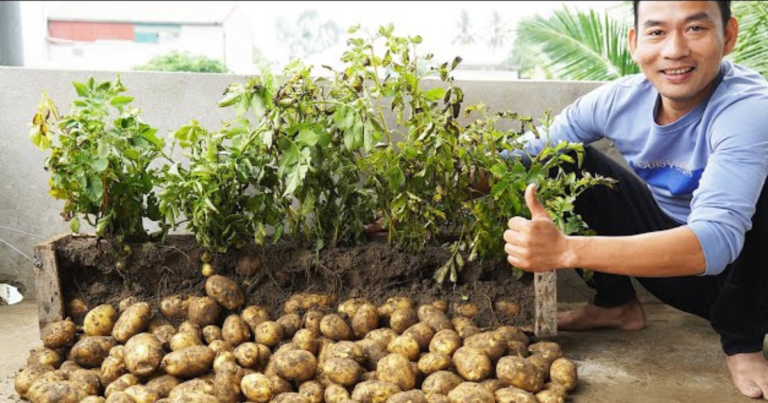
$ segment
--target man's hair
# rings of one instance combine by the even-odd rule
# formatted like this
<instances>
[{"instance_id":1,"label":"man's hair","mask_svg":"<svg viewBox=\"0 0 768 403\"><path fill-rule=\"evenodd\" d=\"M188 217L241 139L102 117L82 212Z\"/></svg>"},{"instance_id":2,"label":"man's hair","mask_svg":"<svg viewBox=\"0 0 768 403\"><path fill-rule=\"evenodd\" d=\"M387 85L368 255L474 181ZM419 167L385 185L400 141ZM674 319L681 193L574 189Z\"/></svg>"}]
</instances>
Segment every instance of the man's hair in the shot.
<instances>
[{"instance_id":1,"label":"man's hair","mask_svg":"<svg viewBox=\"0 0 768 403\"><path fill-rule=\"evenodd\" d=\"M725 30L728 22L732 15L730 6L731 4L731 0L723 0L721 1L716 1L720 9L723 23L723 29ZM638 9L640 1L638 0L633 1L634 24L636 31L638 27Z\"/></svg>"}]
</instances>

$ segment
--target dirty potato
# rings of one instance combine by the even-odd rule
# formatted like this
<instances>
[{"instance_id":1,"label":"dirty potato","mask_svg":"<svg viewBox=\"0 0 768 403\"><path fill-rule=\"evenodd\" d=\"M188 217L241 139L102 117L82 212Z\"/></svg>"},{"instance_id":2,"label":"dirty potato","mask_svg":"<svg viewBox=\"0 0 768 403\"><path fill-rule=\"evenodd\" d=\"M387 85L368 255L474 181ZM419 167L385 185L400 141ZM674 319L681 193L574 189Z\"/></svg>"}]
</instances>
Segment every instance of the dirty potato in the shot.
<instances>
[{"instance_id":1,"label":"dirty potato","mask_svg":"<svg viewBox=\"0 0 768 403\"><path fill-rule=\"evenodd\" d=\"M267 309L261 306L255 305L250 305L243 310L241 314L242 319L247 323L250 328L252 333L255 333L255 329L260 323L271 320L269 313Z\"/></svg>"},{"instance_id":2,"label":"dirty potato","mask_svg":"<svg viewBox=\"0 0 768 403\"><path fill-rule=\"evenodd\" d=\"M385 403L428 403L427 399L423 392L419 390L412 390L410 391L401 392L391 396Z\"/></svg>"},{"instance_id":3,"label":"dirty potato","mask_svg":"<svg viewBox=\"0 0 768 403\"><path fill-rule=\"evenodd\" d=\"M208 346L193 346L177 351L168 354L162 359L161 366L167 374L182 378L190 378L205 374L211 369L216 354Z\"/></svg>"},{"instance_id":4,"label":"dirty potato","mask_svg":"<svg viewBox=\"0 0 768 403\"><path fill-rule=\"evenodd\" d=\"M390 382L398 386L402 392L413 389L416 384L417 377L412 368L409 361L405 356L398 354L390 354L378 361L377 368L377 377L379 381Z\"/></svg>"},{"instance_id":5,"label":"dirty potato","mask_svg":"<svg viewBox=\"0 0 768 403\"><path fill-rule=\"evenodd\" d=\"M30 390L28 396L29 400L33 403L78 403L86 397L84 393L75 383L68 381L56 381L43 384Z\"/></svg>"},{"instance_id":6,"label":"dirty potato","mask_svg":"<svg viewBox=\"0 0 768 403\"><path fill-rule=\"evenodd\" d=\"M101 382L105 387L113 382L120 377L128 372L128 371L125 365L124 358L116 356L107 356L104 360L100 368L99 377Z\"/></svg>"},{"instance_id":7,"label":"dirty potato","mask_svg":"<svg viewBox=\"0 0 768 403\"><path fill-rule=\"evenodd\" d=\"M259 349L257 344L252 342L247 342L242 344L235 348L233 353L235 360L237 364L244 368L256 368L259 362Z\"/></svg>"},{"instance_id":8,"label":"dirty potato","mask_svg":"<svg viewBox=\"0 0 768 403\"><path fill-rule=\"evenodd\" d=\"M160 303L160 311L164 317L175 319L179 319L183 320L187 318L190 300L187 296L171 295L162 299Z\"/></svg>"},{"instance_id":9,"label":"dirty potato","mask_svg":"<svg viewBox=\"0 0 768 403\"><path fill-rule=\"evenodd\" d=\"M283 328L277 322L271 321L266 321L259 324L254 331L254 336L256 343L263 344L270 347L276 346L279 342L283 340L284 334Z\"/></svg>"},{"instance_id":10,"label":"dirty potato","mask_svg":"<svg viewBox=\"0 0 768 403\"><path fill-rule=\"evenodd\" d=\"M300 382L306 381L314 377L317 365L317 360L312 354L304 350L298 349L277 353L271 358L274 363L274 368L275 374L286 380Z\"/></svg>"},{"instance_id":11,"label":"dirty potato","mask_svg":"<svg viewBox=\"0 0 768 403\"><path fill-rule=\"evenodd\" d=\"M71 345L75 342L75 338L77 331L77 325L70 320L63 320L50 323L41 331L41 337L44 347L52 349L56 349Z\"/></svg>"},{"instance_id":12,"label":"dirty potato","mask_svg":"<svg viewBox=\"0 0 768 403\"><path fill-rule=\"evenodd\" d=\"M495 393L496 403L540 403L533 394L524 390L514 387L508 387L499 389Z\"/></svg>"},{"instance_id":13,"label":"dirty potato","mask_svg":"<svg viewBox=\"0 0 768 403\"><path fill-rule=\"evenodd\" d=\"M560 395L556 392L552 390L542 390L535 395L536 399L539 403L564 403L565 401L564 397Z\"/></svg>"},{"instance_id":14,"label":"dirty potato","mask_svg":"<svg viewBox=\"0 0 768 403\"><path fill-rule=\"evenodd\" d=\"M83 323L83 329L85 334L89 336L107 336L111 335L119 315L112 305L108 304L104 304L98 306L86 314Z\"/></svg>"},{"instance_id":15,"label":"dirty potato","mask_svg":"<svg viewBox=\"0 0 768 403\"><path fill-rule=\"evenodd\" d=\"M132 398L135 403L155 403L159 398L156 393L155 393L144 385L135 385L126 389L124 392Z\"/></svg>"},{"instance_id":16,"label":"dirty potato","mask_svg":"<svg viewBox=\"0 0 768 403\"><path fill-rule=\"evenodd\" d=\"M432 338L429 344L429 351L432 352L441 353L450 356L452 356L457 349L462 346L462 339L456 331L449 329L443 329L445 330L438 331Z\"/></svg>"},{"instance_id":17,"label":"dirty potato","mask_svg":"<svg viewBox=\"0 0 768 403\"><path fill-rule=\"evenodd\" d=\"M528 357L529 353L526 344L519 341L513 341L508 341L506 348L505 355L518 356L524 358Z\"/></svg>"},{"instance_id":18,"label":"dirty potato","mask_svg":"<svg viewBox=\"0 0 768 403\"><path fill-rule=\"evenodd\" d=\"M323 394L325 403L340 403L350 399L351 397L347 389L339 385L335 384L331 384L326 387Z\"/></svg>"},{"instance_id":19,"label":"dirty potato","mask_svg":"<svg viewBox=\"0 0 768 403\"><path fill-rule=\"evenodd\" d=\"M469 302L465 302L461 303L454 303L452 306L454 314L460 316L471 318L477 315L480 310L476 303Z\"/></svg>"},{"instance_id":20,"label":"dirty potato","mask_svg":"<svg viewBox=\"0 0 768 403\"><path fill-rule=\"evenodd\" d=\"M413 309L415 305L414 306L413 300L407 297L395 296L397 297L391 297L386 300L384 304L377 309L379 313L382 317L389 319L394 312L399 309Z\"/></svg>"},{"instance_id":21,"label":"dirty potato","mask_svg":"<svg viewBox=\"0 0 768 403\"><path fill-rule=\"evenodd\" d=\"M306 329L299 329L294 335L292 340L295 345L299 348L307 351L313 354L317 353L318 346L318 342L315 337L310 330Z\"/></svg>"},{"instance_id":22,"label":"dirty potato","mask_svg":"<svg viewBox=\"0 0 768 403\"><path fill-rule=\"evenodd\" d=\"M379 327L379 314L373 305L369 303L370 304L365 304L359 307L352 318L352 328L354 336L358 339L361 339L371 331Z\"/></svg>"},{"instance_id":23,"label":"dirty potato","mask_svg":"<svg viewBox=\"0 0 768 403\"><path fill-rule=\"evenodd\" d=\"M146 383L146 387L153 392L160 398L165 398L169 396L171 391L177 386L181 384L181 380L171 375L165 374L152 379Z\"/></svg>"},{"instance_id":24,"label":"dirty potato","mask_svg":"<svg viewBox=\"0 0 768 403\"><path fill-rule=\"evenodd\" d=\"M82 368L81 366L77 364L73 361L64 361L58 369L67 377L74 371ZM114 347L113 350L115 349ZM111 349L110 352L112 351Z\"/></svg>"},{"instance_id":25,"label":"dirty potato","mask_svg":"<svg viewBox=\"0 0 768 403\"><path fill-rule=\"evenodd\" d=\"M526 357L526 361L534 366L537 370L539 372L545 375L545 382L549 376L550 368L552 364L551 360L542 355L537 353L530 356Z\"/></svg>"},{"instance_id":26,"label":"dirty potato","mask_svg":"<svg viewBox=\"0 0 768 403\"><path fill-rule=\"evenodd\" d=\"M419 346L420 350L427 350L431 341L435 334L435 330L428 323L424 322L419 322L405 330L402 334L402 336L409 337L416 341Z\"/></svg>"},{"instance_id":27,"label":"dirty potato","mask_svg":"<svg viewBox=\"0 0 768 403\"><path fill-rule=\"evenodd\" d=\"M452 361L451 356L442 353L434 352L424 354L419 360L417 364L420 372L426 376L428 376L436 372L449 369L452 365Z\"/></svg>"},{"instance_id":28,"label":"dirty potato","mask_svg":"<svg viewBox=\"0 0 768 403\"><path fill-rule=\"evenodd\" d=\"M60 354L55 350L48 348L43 347L38 349L37 349L28 357L27 361L27 365L41 364L45 365L49 365L55 368L59 368L62 363L62 358Z\"/></svg>"},{"instance_id":29,"label":"dirty potato","mask_svg":"<svg viewBox=\"0 0 768 403\"><path fill-rule=\"evenodd\" d=\"M133 374L128 373L123 375L117 379L113 382L106 386L104 396L109 399L111 395L116 392L123 392L130 387L136 385L140 384L140 380Z\"/></svg>"},{"instance_id":30,"label":"dirty potato","mask_svg":"<svg viewBox=\"0 0 768 403\"><path fill-rule=\"evenodd\" d=\"M448 393L448 398L451 403L495 403L495 395L483 386L477 383L471 382L464 382Z\"/></svg>"},{"instance_id":31,"label":"dirty potato","mask_svg":"<svg viewBox=\"0 0 768 403\"><path fill-rule=\"evenodd\" d=\"M270 401L273 395L273 384L269 377L261 373L248 374L242 378L240 387L241 387L242 392L248 400L258 403L266 403Z\"/></svg>"},{"instance_id":32,"label":"dirty potato","mask_svg":"<svg viewBox=\"0 0 768 403\"><path fill-rule=\"evenodd\" d=\"M112 336L120 343L125 343L133 336L145 330L152 318L152 313L149 304L142 301L132 305L121 314L114 326L112 332Z\"/></svg>"},{"instance_id":33,"label":"dirty potato","mask_svg":"<svg viewBox=\"0 0 768 403\"><path fill-rule=\"evenodd\" d=\"M506 386L513 386L532 393L537 393L543 388L544 380L543 374L538 371L535 366L524 359L520 357L510 356L506 356L501 358L498 362L496 368L496 374L498 379Z\"/></svg>"},{"instance_id":34,"label":"dirty potato","mask_svg":"<svg viewBox=\"0 0 768 403\"><path fill-rule=\"evenodd\" d=\"M22 370L15 378L14 387L20 397L25 398L28 391L32 384L43 374L54 371L53 366L42 364L31 364Z\"/></svg>"},{"instance_id":35,"label":"dirty potato","mask_svg":"<svg viewBox=\"0 0 768 403\"><path fill-rule=\"evenodd\" d=\"M420 322L426 323L436 332L445 329L453 329L453 327L445 312L432 305L422 305L417 309L417 314Z\"/></svg>"},{"instance_id":36,"label":"dirty potato","mask_svg":"<svg viewBox=\"0 0 768 403\"><path fill-rule=\"evenodd\" d=\"M177 331L173 325L167 324L154 329L151 333L156 336L161 343L164 350L171 350L170 343L172 338L176 333Z\"/></svg>"},{"instance_id":37,"label":"dirty potato","mask_svg":"<svg viewBox=\"0 0 768 403\"><path fill-rule=\"evenodd\" d=\"M214 392L213 380L205 380L198 378L181 383L170 391L169 398L172 400L179 400L179 398L193 393L212 396Z\"/></svg>"},{"instance_id":38,"label":"dirty potato","mask_svg":"<svg viewBox=\"0 0 768 403\"><path fill-rule=\"evenodd\" d=\"M359 309L363 306L367 305L373 308L373 304L368 300L364 298L351 298L338 305L337 312L342 315L347 319L352 320L356 314Z\"/></svg>"},{"instance_id":39,"label":"dirty potato","mask_svg":"<svg viewBox=\"0 0 768 403\"><path fill-rule=\"evenodd\" d=\"M105 400L105 403L135 403L134 399L130 395L123 391L119 391L111 394L110 397Z\"/></svg>"},{"instance_id":40,"label":"dirty potato","mask_svg":"<svg viewBox=\"0 0 768 403\"><path fill-rule=\"evenodd\" d=\"M215 372L214 385L214 395L218 398L221 403L237 403L241 401L242 394L241 391L241 382L244 376L244 371L235 362L226 362Z\"/></svg>"},{"instance_id":41,"label":"dirty potato","mask_svg":"<svg viewBox=\"0 0 768 403\"><path fill-rule=\"evenodd\" d=\"M359 382L363 369L358 363L351 359L345 358L331 358L322 363L322 370L331 382L344 386L349 387Z\"/></svg>"},{"instance_id":42,"label":"dirty potato","mask_svg":"<svg viewBox=\"0 0 768 403\"><path fill-rule=\"evenodd\" d=\"M222 327L222 338L234 347L236 347L243 343L248 342L251 338L251 332L249 327L245 321L238 315L231 315L226 318Z\"/></svg>"},{"instance_id":43,"label":"dirty potato","mask_svg":"<svg viewBox=\"0 0 768 403\"><path fill-rule=\"evenodd\" d=\"M202 339L202 327L199 325L188 320L186 320L179 325L178 330L179 333L191 333L195 335L198 339Z\"/></svg>"},{"instance_id":44,"label":"dirty potato","mask_svg":"<svg viewBox=\"0 0 768 403\"><path fill-rule=\"evenodd\" d=\"M165 354L161 342L154 335L147 333L141 333L131 337L126 344L125 365L130 372L139 377L145 377L151 375L159 366L162 359Z\"/></svg>"},{"instance_id":45,"label":"dirty potato","mask_svg":"<svg viewBox=\"0 0 768 403\"><path fill-rule=\"evenodd\" d=\"M324 390L323 386L317 381L308 381L303 383L299 386L298 393L303 396L311 403L323 403L324 398L323 394Z\"/></svg>"},{"instance_id":46,"label":"dirty potato","mask_svg":"<svg viewBox=\"0 0 768 403\"><path fill-rule=\"evenodd\" d=\"M306 397L298 393L294 392L288 392L282 393L277 395L273 398L272 403L309 403Z\"/></svg>"},{"instance_id":47,"label":"dirty potato","mask_svg":"<svg viewBox=\"0 0 768 403\"><path fill-rule=\"evenodd\" d=\"M221 328L215 325L207 325L202 330L202 335L204 340L206 344L209 344L215 340L224 340Z\"/></svg>"},{"instance_id":48,"label":"dirty potato","mask_svg":"<svg viewBox=\"0 0 768 403\"><path fill-rule=\"evenodd\" d=\"M73 371L68 377L68 380L76 385L86 396L97 395L101 393L101 384L98 372L92 370L81 369Z\"/></svg>"},{"instance_id":49,"label":"dirty potato","mask_svg":"<svg viewBox=\"0 0 768 403\"><path fill-rule=\"evenodd\" d=\"M475 347L463 346L456 351L452 358L453 364L460 376L465 380L474 382L483 380L489 376L491 372L491 361L487 355L481 350Z\"/></svg>"},{"instance_id":50,"label":"dirty potato","mask_svg":"<svg viewBox=\"0 0 768 403\"><path fill-rule=\"evenodd\" d=\"M551 342L539 342L537 343L531 344L528 348L531 354L540 354L552 361L563 357L563 354L561 348L557 343Z\"/></svg>"},{"instance_id":51,"label":"dirty potato","mask_svg":"<svg viewBox=\"0 0 768 403\"><path fill-rule=\"evenodd\" d=\"M390 328L380 328L372 331L367 334L364 338L364 340L371 340L377 343L381 348L385 349L392 340L400 334L396 332Z\"/></svg>"},{"instance_id":52,"label":"dirty potato","mask_svg":"<svg viewBox=\"0 0 768 403\"><path fill-rule=\"evenodd\" d=\"M550 370L550 377L552 381L560 384L569 392L574 390L578 383L578 376L575 364L571 361L565 358L557 358L552 364Z\"/></svg>"},{"instance_id":53,"label":"dirty potato","mask_svg":"<svg viewBox=\"0 0 768 403\"><path fill-rule=\"evenodd\" d=\"M201 327L212 325L217 323L221 314L221 307L215 300L210 297L195 297L190 301L188 309L188 320L193 323Z\"/></svg>"},{"instance_id":54,"label":"dirty potato","mask_svg":"<svg viewBox=\"0 0 768 403\"><path fill-rule=\"evenodd\" d=\"M283 327L284 338L288 338L293 337L297 331L301 328L301 324L302 320L300 315L293 313L295 314L286 314L276 320L279 325Z\"/></svg>"},{"instance_id":55,"label":"dirty potato","mask_svg":"<svg viewBox=\"0 0 768 403\"><path fill-rule=\"evenodd\" d=\"M203 343L195 333L189 332L179 332L172 336L170 340L169 345L171 351L178 351L188 347L199 346L203 345Z\"/></svg>"},{"instance_id":56,"label":"dirty potato","mask_svg":"<svg viewBox=\"0 0 768 403\"><path fill-rule=\"evenodd\" d=\"M105 403L106 401L107 400L103 397L99 396L89 396L79 402L82 403Z\"/></svg>"},{"instance_id":57,"label":"dirty potato","mask_svg":"<svg viewBox=\"0 0 768 403\"><path fill-rule=\"evenodd\" d=\"M336 295L305 293L297 293L299 294L294 294L284 303L284 313L296 313L300 314L313 309L327 309L336 303Z\"/></svg>"},{"instance_id":58,"label":"dirty potato","mask_svg":"<svg viewBox=\"0 0 768 403\"><path fill-rule=\"evenodd\" d=\"M419 345L413 338L406 336L402 335L393 339L387 347L387 352L400 354L406 357L410 361L415 361L418 359L420 351Z\"/></svg>"},{"instance_id":59,"label":"dirty potato","mask_svg":"<svg viewBox=\"0 0 768 403\"><path fill-rule=\"evenodd\" d=\"M482 351L491 361L496 362L499 358L503 356L506 350L506 343L498 332L492 331L480 333L466 338L463 343L464 346L473 347Z\"/></svg>"},{"instance_id":60,"label":"dirty potato","mask_svg":"<svg viewBox=\"0 0 768 403\"><path fill-rule=\"evenodd\" d=\"M475 324L471 319L464 317L455 317L451 319L451 323L454 327L454 329L459 335L463 340L473 335L480 333L481 331Z\"/></svg>"},{"instance_id":61,"label":"dirty potato","mask_svg":"<svg viewBox=\"0 0 768 403\"><path fill-rule=\"evenodd\" d=\"M100 367L107 356L109 355L110 349L116 345L115 339L111 337L101 336L90 336L82 339L73 346L69 353L68 359L73 361L84 368L91 368Z\"/></svg>"},{"instance_id":62,"label":"dirty potato","mask_svg":"<svg viewBox=\"0 0 768 403\"><path fill-rule=\"evenodd\" d=\"M384 403L392 396L403 391L397 385L391 382L376 380L374 380L358 383L355 387L350 398L361 403Z\"/></svg>"},{"instance_id":63,"label":"dirty potato","mask_svg":"<svg viewBox=\"0 0 768 403\"><path fill-rule=\"evenodd\" d=\"M527 335L520 329L516 327L512 326L501 326L494 331L499 333L502 339L507 342L514 341L522 343L526 345L526 347L531 343Z\"/></svg>"},{"instance_id":64,"label":"dirty potato","mask_svg":"<svg viewBox=\"0 0 768 403\"><path fill-rule=\"evenodd\" d=\"M223 340L215 340L209 344L208 347L217 354L221 352L227 351L230 352L234 352L234 347L230 344L227 342Z\"/></svg>"},{"instance_id":65,"label":"dirty potato","mask_svg":"<svg viewBox=\"0 0 768 403\"><path fill-rule=\"evenodd\" d=\"M450 403L450 401L446 395L438 394L430 394L432 395L427 395L427 399L428 403Z\"/></svg>"},{"instance_id":66,"label":"dirty potato","mask_svg":"<svg viewBox=\"0 0 768 403\"><path fill-rule=\"evenodd\" d=\"M340 316L336 314L328 314L323 317L320 322L320 331L322 335L331 340L337 341L342 340L352 340L352 330L345 320Z\"/></svg>"},{"instance_id":67,"label":"dirty potato","mask_svg":"<svg viewBox=\"0 0 768 403\"><path fill-rule=\"evenodd\" d=\"M237 283L221 275L214 275L209 277L205 285L206 294L220 305L229 310L234 310L239 308L245 303L245 297L243 292Z\"/></svg>"}]
</instances>

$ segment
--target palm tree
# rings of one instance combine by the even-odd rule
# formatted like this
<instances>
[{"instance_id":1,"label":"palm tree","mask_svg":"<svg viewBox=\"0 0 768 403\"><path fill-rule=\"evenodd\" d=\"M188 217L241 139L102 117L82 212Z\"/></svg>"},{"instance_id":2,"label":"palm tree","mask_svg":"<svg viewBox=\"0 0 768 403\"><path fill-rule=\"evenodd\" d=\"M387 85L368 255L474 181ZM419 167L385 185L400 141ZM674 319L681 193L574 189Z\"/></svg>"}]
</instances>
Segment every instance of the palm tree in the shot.
<instances>
[{"instance_id":1,"label":"palm tree","mask_svg":"<svg viewBox=\"0 0 768 403\"><path fill-rule=\"evenodd\" d=\"M503 46L512 30L510 28L508 24L497 10L494 10L492 16L489 29L490 33L488 43L492 50Z\"/></svg>"},{"instance_id":2,"label":"palm tree","mask_svg":"<svg viewBox=\"0 0 768 403\"><path fill-rule=\"evenodd\" d=\"M545 18L537 15L522 21L518 26L514 52L512 57L518 64L523 65L533 57L539 58L535 64L545 63L542 68L551 73L554 78L569 80L609 80L639 72L639 68L631 58L627 42L629 25L612 19L607 13L599 14L593 10L585 11L577 10L573 11L564 5L562 9L555 11L551 17Z\"/></svg>"},{"instance_id":3,"label":"palm tree","mask_svg":"<svg viewBox=\"0 0 768 403\"><path fill-rule=\"evenodd\" d=\"M736 1L732 3L732 13L738 18L740 29L739 38L735 49L731 56L734 62L747 66L761 73L764 77L768 77L768 3L761 1Z\"/></svg>"},{"instance_id":4,"label":"palm tree","mask_svg":"<svg viewBox=\"0 0 768 403\"><path fill-rule=\"evenodd\" d=\"M467 10L461 10L460 18L456 25L459 29L459 32L455 38L453 39L452 44L458 44L464 46L474 44L476 40L477 35L472 32L471 24Z\"/></svg>"}]
</instances>

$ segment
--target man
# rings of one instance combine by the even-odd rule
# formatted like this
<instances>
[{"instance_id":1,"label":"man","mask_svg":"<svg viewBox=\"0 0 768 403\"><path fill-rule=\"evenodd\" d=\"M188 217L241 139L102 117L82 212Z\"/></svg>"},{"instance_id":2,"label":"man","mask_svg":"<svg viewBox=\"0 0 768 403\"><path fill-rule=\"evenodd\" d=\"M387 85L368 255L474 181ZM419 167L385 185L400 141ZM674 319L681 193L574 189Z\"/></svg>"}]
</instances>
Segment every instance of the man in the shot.
<instances>
[{"instance_id":1,"label":"man","mask_svg":"<svg viewBox=\"0 0 768 403\"><path fill-rule=\"evenodd\" d=\"M595 271L591 285L597 289L594 303L558 316L558 327L563 330L582 330L602 327L635 330L645 327L645 317L629 278L634 277L653 294L671 306L708 319L719 334L734 384L745 396L768 399L768 365L762 351L768 320L768 259L763 251L768 245L768 192L763 190L768 169L768 83L755 72L722 59L735 48L739 23L730 15L730 1L634 1L635 24L629 35L631 54L644 73L611 82L577 100L557 117L549 132L551 141L591 142L609 137L641 180L590 147L586 147L584 170L618 179L618 190L591 188L577 203L576 211L601 237L564 236L554 225L530 185L525 198L533 218L513 217L504 236L508 263L531 272L583 267ZM531 138L526 147L533 155L541 149L542 141Z\"/></svg>"}]
</instances>

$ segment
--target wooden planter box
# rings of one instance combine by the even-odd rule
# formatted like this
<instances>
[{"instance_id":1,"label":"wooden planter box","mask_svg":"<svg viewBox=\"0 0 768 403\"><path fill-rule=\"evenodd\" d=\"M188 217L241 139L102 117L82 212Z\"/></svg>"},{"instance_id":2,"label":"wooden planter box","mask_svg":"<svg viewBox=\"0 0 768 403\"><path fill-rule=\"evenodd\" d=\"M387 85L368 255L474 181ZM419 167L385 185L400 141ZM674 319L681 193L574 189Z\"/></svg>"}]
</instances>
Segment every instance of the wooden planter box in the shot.
<instances>
[{"instance_id":1,"label":"wooden planter box","mask_svg":"<svg viewBox=\"0 0 768 403\"><path fill-rule=\"evenodd\" d=\"M95 244L93 236L75 236L67 234L56 236L35 246L34 252L35 258L34 271L36 283L39 323L41 329L51 322L61 320L67 316L66 309L68 303L67 290L63 289L63 285L71 283L71 277L75 275L73 270L63 270L62 261L62 249L71 242L79 240L89 240ZM538 337L548 337L556 335L556 316L557 310L556 293L556 271L535 274L533 280L527 282L525 286L533 299L532 303L525 306L532 311L525 313L531 322L525 323L515 323L520 327L534 334ZM89 269L77 267L82 271L77 273L80 279L89 278L88 272L81 272ZM190 239L191 235L171 235L168 239ZM135 275L153 276L152 273L142 273L140 269ZM199 277L201 282L205 280L197 271L195 276L186 277ZM154 295L158 299L166 295Z\"/></svg>"}]
</instances>

